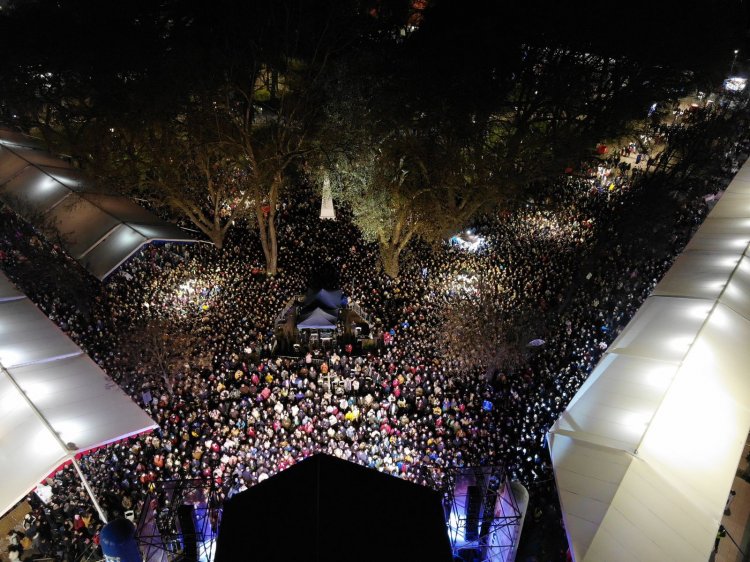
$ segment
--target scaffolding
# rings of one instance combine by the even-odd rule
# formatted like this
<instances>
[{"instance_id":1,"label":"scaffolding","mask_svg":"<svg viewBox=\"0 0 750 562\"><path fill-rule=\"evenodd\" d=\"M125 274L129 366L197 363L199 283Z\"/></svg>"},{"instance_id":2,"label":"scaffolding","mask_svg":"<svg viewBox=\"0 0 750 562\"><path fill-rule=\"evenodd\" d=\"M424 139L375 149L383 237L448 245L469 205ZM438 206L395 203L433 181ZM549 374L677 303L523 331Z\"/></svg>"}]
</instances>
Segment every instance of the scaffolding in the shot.
<instances>
[{"instance_id":1,"label":"scaffolding","mask_svg":"<svg viewBox=\"0 0 750 562\"><path fill-rule=\"evenodd\" d=\"M145 562L213 562L216 542L222 511L222 499L219 488L202 479L188 479L186 480L164 480L155 482L153 490L145 502L137 524L136 538Z\"/></svg>"},{"instance_id":2,"label":"scaffolding","mask_svg":"<svg viewBox=\"0 0 750 562\"><path fill-rule=\"evenodd\" d=\"M501 466L460 467L447 475L446 516L449 537L455 558L469 562L512 562L515 556L516 543L520 535L522 515L509 480Z\"/></svg>"}]
</instances>

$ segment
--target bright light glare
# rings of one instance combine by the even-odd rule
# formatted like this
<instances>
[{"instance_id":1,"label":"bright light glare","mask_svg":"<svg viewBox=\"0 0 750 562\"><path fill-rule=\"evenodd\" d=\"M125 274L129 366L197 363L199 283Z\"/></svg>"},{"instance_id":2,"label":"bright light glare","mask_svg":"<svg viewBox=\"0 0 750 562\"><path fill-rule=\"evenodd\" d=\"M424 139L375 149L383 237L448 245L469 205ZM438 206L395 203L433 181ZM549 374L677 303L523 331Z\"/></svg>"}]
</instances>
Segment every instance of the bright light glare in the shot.
<instances>
[{"instance_id":1,"label":"bright light glare","mask_svg":"<svg viewBox=\"0 0 750 562\"><path fill-rule=\"evenodd\" d=\"M675 371L675 367L665 367L661 368L654 368L648 371L645 378L648 385L662 389L666 389L673 379Z\"/></svg>"},{"instance_id":2,"label":"bright light glare","mask_svg":"<svg viewBox=\"0 0 750 562\"><path fill-rule=\"evenodd\" d=\"M52 389L50 383L24 383L21 385L25 394L34 402L44 398L52 394Z\"/></svg>"},{"instance_id":3,"label":"bright light glare","mask_svg":"<svg viewBox=\"0 0 750 562\"><path fill-rule=\"evenodd\" d=\"M29 442L31 450L41 456L49 454L51 450L60 450L60 445L55 438L45 426L44 428L40 429L33 435L29 435Z\"/></svg>"},{"instance_id":4,"label":"bright light glare","mask_svg":"<svg viewBox=\"0 0 750 562\"><path fill-rule=\"evenodd\" d=\"M453 236L450 240L451 244L458 246L460 248L469 252L475 252L481 248L485 243L485 239L475 234L470 230L463 232L456 236Z\"/></svg>"},{"instance_id":5,"label":"bright light glare","mask_svg":"<svg viewBox=\"0 0 750 562\"><path fill-rule=\"evenodd\" d=\"M195 281L194 279L190 279L184 283L180 284L178 293L181 295L185 293L191 294L194 290Z\"/></svg>"},{"instance_id":6,"label":"bright light glare","mask_svg":"<svg viewBox=\"0 0 750 562\"><path fill-rule=\"evenodd\" d=\"M9 384L8 385L8 389L5 391L0 399L0 411L2 411L4 416L9 416L19 408L20 408L22 404L25 405L25 402L16 389Z\"/></svg>"},{"instance_id":7,"label":"bright light glare","mask_svg":"<svg viewBox=\"0 0 750 562\"><path fill-rule=\"evenodd\" d=\"M693 341L693 337L677 337L669 339L668 345L672 350L684 353L686 353L690 347Z\"/></svg>"},{"instance_id":8,"label":"bright light glare","mask_svg":"<svg viewBox=\"0 0 750 562\"><path fill-rule=\"evenodd\" d=\"M478 279L476 275L472 274L460 274L453 276L452 280L448 282L447 291L464 293L468 294L477 292L477 283Z\"/></svg>"},{"instance_id":9,"label":"bright light glare","mask_svg":"<svg viewBox=\"0 0 750 562\"><path fill-rule=\"evenodd\" d=\"M14 350L10 345L6 347L0 347L0 364L8 368L16 366L22 362L23 358L22 354L21 354Z\"/></svg>"},{"instance_id":10,"label":"bright light glare","mask_svg":"<svg viewBox=\"0 0 750 562\"><path fill-rule=\"evenodd\" d=\"M625 414L624 414L621 420L622 424L634 430L639 430L640 433L650 421L652 413L648 412L630 412Z\"/></svg>"},{"instance_id":11,"label":"bright light glare","mask_svg":"<svg viewBox=\"0 0 750 562\"><path fill-rule=\"evenodd\" d=\"M703 320L707 317L711 310L712 306L710 305L701 304L688 308L688 315L692 318L700 319ZM714 288L720 288L724 286L724 282L719 282L717 287L713 282L710 286Z\"/></svg>"},{"instance_id":12,"label":"bright light glare","mask_svg":"<svg viewBox=\"0 0 750 562\"><path fill-rule=\"evenodd\" d=\"M71 420L61 421L54 422L54 426L64 443L77 443L85 428L80 423Z\"/></svg>"},{"instance_id":13,"label":"bright light glare","mask_svg":"<svg viewBox=\"0 0 750 562\"><path fill-rule=\"evenodd\" d=\"M725 90L732 92L739 92L743 91L746 87L747 83L747 79L739 77L730 77L724 81L723 85Z\"/></svg>"},{"instance_id":14,"label":"bright light glare","mask_svg":"<svg viewBox=\"0 0 750 562\"><path fill-rule=\"evenodd\" d=\"M458 516L455 510L452 510L449 516L448 525L449 535L453 544L457 546L466 542L464 525L458 520Z\"/></svg>"},{"instance_id":15,"label":"bright light glare","mask_svg":"<svg viewBox=\"0 0 750 562\"><path fill-rule=\"evenodd\" d=\"M721 378L715 374L717 366L714 360L714 354L708 344L697 342L676 377L669 392L651 423L640 448L640 454L650 460L655 460L676 470L704 470L715 471L721 469L717 466L717 459L725 459L736 445L736 428L740 428L739 419L747 416L740 412L735 401L723 388Z\"/></svg>"}]
</instances>

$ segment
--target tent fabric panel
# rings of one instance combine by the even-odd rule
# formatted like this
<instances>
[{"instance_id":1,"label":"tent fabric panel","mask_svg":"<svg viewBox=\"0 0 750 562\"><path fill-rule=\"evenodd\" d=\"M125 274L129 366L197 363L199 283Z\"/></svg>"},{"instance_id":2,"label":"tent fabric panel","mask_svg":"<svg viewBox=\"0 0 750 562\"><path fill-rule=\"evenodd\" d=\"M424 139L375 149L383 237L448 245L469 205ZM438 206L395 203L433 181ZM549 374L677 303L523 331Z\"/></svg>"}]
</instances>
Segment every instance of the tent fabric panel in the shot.
<instances>
[{"instance_id":1,"label":"tent fabric panel","mask_svg":"<svg viewBox=\"0 0 750 562\"><path fill-rule=\"evenodd\" d=\"M741 170L735 177L732 182L732 192L735 193L750 194L750 170L743 171Z\"/></svg>"},{"instance_id":2,"label":"tent fabric panel","mask_svg":"<svg viewBox=\"0 0 750 562\"><path fill-rule=\"evenodd\" d=\"M0 198L7 203L20 215L33 222L37 221L40 216L47 212L50 208L59 203L72 192L67 187L33 167L29 166L20 173L0 187Z\"/></svg>"},{"instance_id":3,"label":"tent fabric panel","mask_svg":"<svg viewBox=\"0 0 750 562\"><path fill-rule=\"evenodd\" d=\"M741 218L750 217L750 194L744 193L736 193L732 190L728 189L724 194L711 212L711 215L716 218Z\"/></svg>"},{"instance_id":4,"label":"tent fabric panel","mask_svg":"<svg viewBox=\"0 0 750 562\"><path fill-rule=\"evenodd\" d=\"M73 191L79 192L85 190L86 185L86 181L83 175L78 169L66 167L38 166L38 169L64 185Z\"/></svg>"},{"instance_id":5,"label":"tent fabric panel","mask_svg":"<svg viewBox=\"0 0 750 562\"><path fill-rule=\"evenodd\" d=\"M573 398L566 409L573 410L581 396L586 395L590 388L600 383L604 385L613 385L627 396L639 397L655 391L660 393L666 390L677 369L677 363L671 363L658 360L614 353L607 353L581 387L581 391Z\"/></svg>"},{"instance_id":6,"label":"tent fabric panel","mask_svg":"<svg viewBox=\"0 0 750 562\"><path fill-rule=\"evenodd\" d=\"M335 324L328 323L325 321L318 321L314 320L305 320L304 322L297 324L297 329L309 329L332 330L335 328Z\"/></svg>"},{"instance_id":7,"label":"tent fabric panel","mask_svg":"<svg viewBox=\"0 0 750 562\"><path fill-rule=\"evenodd\" d=\"M125 224L130 228L135 230L150 241L194 242L196 241L194 237L184 230L174 225L166 223L156 224L144 224L140 223L126 222Z\"/></svg>"},{"instance_id":8,"label":"tent fabric panel","mask_svg":"<svg viewBox=\"0 0 750 562\"><path fill-rule=\"evenodd\" d=\"M68 453L60 445L43 422L35 413L4 371L0 367L0 462L3 477L0 486L0 516L9 510L29 492L52 469L62 463Z\"/></svg>"},{"instance_id":9,"label":"tent fabric panel","mask_svg":"<svg viewBox=\"0 0 750 562\"><path fill-rule=\"evenodd\" d=\"M698 299L652 296L646 300L625 329L608 349L613 352L669 361L681 362L711 309L712 302Z\"/></svg>"},{"instance_id":10,"label":"tent fabric panel","mask_svg":"<svg viewBox=\"0 0 750 562\"><path fill-rule=\"evenodd\" d=\"M633 456L624 452L588 443L565 435L551 433L549 439L549 451L555 467L555 477L560 498L566 530L575 559L579 561L583 559L605 516L609 505L633 460Z\"/></svg>"},{"instance_id":11,"label":"tent fabric panel","mask_svg":"<svg viewBox=\"0 0 750 562\"><path fill-rule=\"evenodd\" d=\"M301 320L305 320L312 317L323 318L332 322L337 322L337 316L333 314L328 313L323 309L317 307L314 309L309 311L302 314L299 318Z\"/></svg>"},{"instance_id":12,"label":"tent fabric panel","mask_svg":"<svg viewBox=\"0 0 750 562\"><path fill-rule=\"evenodd\" d=\"M48 363L14 368L9 371L20 387L32 397L35 405L65 443L75 443L75 450L82 451L151 429L156 426L147 414L105 374L89 356L82 355Z\"/></svg>"},{"instance_id":13,"label":"tent fabric panel","mask_svg":"<svg viewBox=\"0 0 750 562\"><path fill-rule=\"evenodd\" d=\"M717 299L724 288L739 260L742 250L735 253L728 253L687 251L680 255L651 294L662 296L676 296L702 298L713 300Z\"/></svg>"},{"instance_id":14,"label":"tent fabric panel","mask_svg":"<svg viewBox=\"0 0 750 562\"><path fill-rule=\"evenodd\" d=\"M28 163L3 146L0 146L0 184L6 183L25 168L29 167Z\"/></svg>"},{"instance_id":15,"label":"tent fabric panel","mask_svg":"<svg viewBox=\"0 0 750 562\"><path fill-rule=\"evenodd\" d=\"M138 205L126 197L101 193L95 193L87 192L82 195L85 199L98 207L103 211L118 218L121 222L129 222L158 225L164 223L149 211Z\"/></svg>"},{"instance_id":16,"label":"tent fabric panel","mask_svg":"<svg viewBox=\"0 0 750 562\"><path fill-rule=\"evenodd\" d=\"M646 400L633 397L627 397L608 386L601 384L591 390L587 400L578 404L574 409L567 411L561 416L558 430L576 431L582 439L625 450L635 450L660 402L665 390L660 393L655 392Z\"/></svg>"},{"instance_id":17,"label":"tent fabric panel","mask_svg":"<svg viewBox=\"0 0 750 562\"><path fill-rule=\"evenodd\" d=\"M76 259L80 259L85 253L108 233L120 223L116 218L104 212L77 194L73 194L52 210L48 214L51 223L64 239L67 251Z\"/></svg>"},{"instance_id":18,"label":"tent fabric panel","mask_svg":"<svg viewBox=\"0 0 750 562\"><path fill-rule=\"evenodd\" d=\"M17 300L25 298L25 295L19 291L6 275L0 270L0 303L9 300Z\"/></svg>"},{"instance_id":19,"label":"tent fabric panel","mask_svg":"<svg viewBox=\"0 0 750 562\"><path fill-rule=\"evenodd\" d=\"M42 140L17 131L4 128L0 128L0 145L18 146L30 148L45 149L45 145Z\"/></svg>"},{"instance_id":20,"label":"tent fabric panel","mask_svg":"<svg viewBox=\"0 0 750 562\"><path fill-rule=\"evenodd\" d=\"M735 252L742 253L750 242L750 218L715 218L711 213L706 219L687 245L685 251L696 250L700 251Z\"/></svg>"},{"instance_id":21,"label":"tent fabric panel","mask_svg":"<svg viewBox=\"0 0 750 562\"><path fill-rule=\"evenodd\" d=\"M724 292L719 299L720 302L745 318L750 319L750 257L744 256L741 260L731 279L727 285Z\"/></svg>"},{"instance_id":22,"label":"tent fabric panel","mask_svg":"<svg viewBox=\"0 0 750 562\"><path fill-rule=\"evenodd\" d=\"M297 324L297 329L312 329L331 330L335 329L335 325L329 322L322 320L308 319L301 323Z\"/></svg>"},{"instance_id":23,"label":"tent fabric panel","mask_svg":"<svg viewBox=\"0 0 750 562\"><path fill-rule=\"evenodd\" d=\"M120 224L113 229L107 236L80 260L83 266L94 276L101 280L105 278L121 264L140 248L149 241L140 234L126 225Z\"/></svg>"},{"instance_id":24,"label":"tent fabric panel","mask_svg":"<svg viewBox=\"0 0 750 562\"><path fill-rule=\"evenodd\" d=\"M565 529L571 551L575 560L582 560L599 528L599 523L592 522L587 519L578 517L566 512L564 519Z\"/></svg>"},{"instance_id":25,"label":"tent fabric panel","mask_svg":"<svg viewBox=\"0 0 750 562\"><path fill-rule=\"evenodd\" d=\"M317 291L310 291L303 302L302 308L307 308L312 304L320 302L321 308L334 309L340 309L343 296L343 292L340 290L329 290L321 289Z\"/></svg>"},{"instance_id":26,"label":"tent fabric panel","mask_svg":"<svg viewBox=\"0 0 750 562\"><path fill-rule=\"evenodd\" d=\"M690 499L678 485L662 476L647 463L640 459L635 459L626 474L601 525L601 529L592 543L585 560L607 560L614 543L620 543L620 550L628 554L631 560L642 560L705 561L718 525L703 514L697 513Z\"/></svg>"},{"instance_id":27,"label":"tent fabric panel","mask_svg":"<svg viewBox=\"0 0 750 562\"><path fill-rule=\"evenodd\" d=\"M19 157L31 164L37 166L43 165L41 166L70 167L64 160L52 154L44 149L39 149L26 146L20 146L16 145L11 147L9 149Z\"/></svg>"},{"instance_id":28,"label":"tent fabric panel","mask_svg":"<svg viewBox=\"0 0 750 562\"><path fill-rule=\"evenodd\" d=\"M336 325L335 321L330 318L331 316L318 308L313 311L300 322L297 323L297 329L334 329Z\"/></svg>"},{"instance_id":29,"label":"tent fabric panel","mask_svg":"<svg viewBox=\"0 0 750 562\"><path fill-rule=\"evenodd\" d=\"M0 465L3 471L3 481L0 485L0 515L11 508L55 468L64 462L71 454L109 443L156 427L152 419L51 321L30 301L15 289L5 275L0 272L0 295L11 295L19 300L0 300ZM70 451L62 443L74 443Z\"/></svg>"},{"instance_id":30,"label":"tent fabric panel","mask_svg":"<svg viewBox=\"0 0 750 562\"><path fill-rule=\"evenodd\" d=\"M750 181L750 168L743 165L738 171L733 180L732 185L734 182L734 180L745 181Z\"/></svg>"},{"instance_id":31,"label":"tent fabric panel","mask_svg":"<svg viewBox=\"0 0 750 562\"><path fill-rule=\"evenodd\" d=\"M56 358L65 357L82 353L81 349L71 340L32 303L28 299L0 302L0 365L7 368L25 364L51 360Z\"/></svg>"},{"instance_id":32,"label":"tent fabric panel","mask_svg":"<svg viewBox=\"0 0 750 562\"><path fill-rule=\"evenodd\" d=\"M60 238L65 251L85 267L89 264L97 265L97 270L93 274L102 280L133 254L144 242L133 249L133 244L111 244L110 249L122 252L109 258L84 261L86 254L118 226L127 223L130 230L138 231L144 240L158 240L182 242L197 242L196 237L161 219L125 197L93 192L82 174L60 158L38 148L38 142L12 131L0 129L0 186L28 168L29 177L37 179L24 183L21 179L10 186L17 197L7 197L8 203L16 212L55 239ZM62 189L69 189L71 193L63 198L57 198L50 190L49 185L55 185ZM0 188L0 198L4 194Z\"/></svg>"},{"instance_id":33,"label":"tent fabric panel","mask_svg":"<svg viewBox=\"0 0 750 562\"><path fill-rule=\"evenodd\" d=\"M731 484L745 444L750 421L750 379L746 375L746 367L750 362L750 322L720 304L691 350L676 377L669 392L651 424L640 447L640 455L671 481L678 482L701 512L710 513L718 525Z\"/></svg>"}]
</instances>

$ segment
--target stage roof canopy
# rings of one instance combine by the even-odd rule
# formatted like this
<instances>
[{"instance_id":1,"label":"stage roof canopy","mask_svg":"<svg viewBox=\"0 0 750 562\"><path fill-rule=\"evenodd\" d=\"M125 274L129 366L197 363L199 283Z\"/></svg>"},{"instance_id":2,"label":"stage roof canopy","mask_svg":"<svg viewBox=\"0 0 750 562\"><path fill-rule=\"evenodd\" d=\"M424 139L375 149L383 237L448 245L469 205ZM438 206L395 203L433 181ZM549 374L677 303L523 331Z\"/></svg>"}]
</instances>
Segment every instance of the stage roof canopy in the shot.
<instances>
[{"instance_id":1,"label":"stage roof canopy","mask_svg":"<svg viewBox=\"0 0 750 562\"><path fill-rule=\"evenodd\" d=\"M746 163L681 255L613 344L552 428L548 437L569 543L576 562L652 560L690 562L705 562L709 557L750 427L750 377L746 376L750 358L750 163Z\"/></svg>"},{"instance_id":2,"label":"stage roof canopy","mask_svg":"<svg viewBox=\"0 0 750 562\"><path fill-rule=\"evenodd\" d=\"M322 560L330 561L353 560L360 562L410 562L415 561L450 562L452 558L442 503L442 495L434 490L326 454L319 454L303 460L272 477L234 496L225 503L217 544L216 562L278 562L290 560Z\"/></svg>"},{"instance_id":3,"label":"stage roof canopy","mask_svg":"<svg viewBox=\"0 0 750 562\"><path fill-rule=\"evenodd\" d=\"M66 251L94 276L103 280L144 245L154 241L191 242L199 241L196 237L157 217L127 198L100 192L68 163L44 150L38 141L17 133L0 129L0 200L55 241L60 240Z\"/></svg>"},{"instance_id":4,"label":"stage roof canopy","mask_svg":"<svg viewBox=\"0 0 750 562\"><path fill-rule=\"evenodd\" d=\"M320 329L331 330L336 328L336 317L319 308L315 308L314 310L301 318L297 325L297 329Z\"/></svg>"},{"instance_id":5,"label":"stage roof canopy","mask_svg":"<svg viewBox=\"0 0 750 562\"><path fill-rule=\"evenodd\" d=\"M44 478L73 455L157 427L151 418L122 391L95 363L0 272L0 462L3 477L0 483L0 515L4 514L26 495Z\"/></svg>"},{"instance_id":6,"label":"stage roof canopy","mask_svg":"<svg viewBox=\"0 0 750 562\"><path fill-rule=\"evenodd\" d=\"M343 292L340 290L332 290L321 289L317 290L309 290L301 307L304 310L310 310L315 307L331 310L337 310L342 307Z\"/></svg>"}]
</instances>

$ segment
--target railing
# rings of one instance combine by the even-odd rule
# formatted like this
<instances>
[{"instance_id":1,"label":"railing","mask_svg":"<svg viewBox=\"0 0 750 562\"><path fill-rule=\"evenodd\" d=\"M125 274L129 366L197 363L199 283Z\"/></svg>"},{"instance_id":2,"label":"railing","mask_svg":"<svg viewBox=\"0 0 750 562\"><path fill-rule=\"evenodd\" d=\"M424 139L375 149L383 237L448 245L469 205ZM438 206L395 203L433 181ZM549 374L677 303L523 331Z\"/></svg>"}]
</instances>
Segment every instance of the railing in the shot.
<instances>
[{"instance_id":1,"label":"railing","mask_svg":"<svg viewBox=\"0 0 750 562\"><path fill-rule=\"evenodd\" d=\"M369 325L372 325L368 314L364 312L360 305L355 302L349 302L348 308L354 311L358 315Z\"/></svg>"},{"instance_id":2,"label":"railing","mask_svg":"<svg viewBox=\"0 0 750 562\"><path fill-rule=\"evenodd\" d=\"M288 312L294 305L298 297L295 296L290 298L277 316L275 320L276 325L283 323Z\"/></svg>"}]
</instances>

